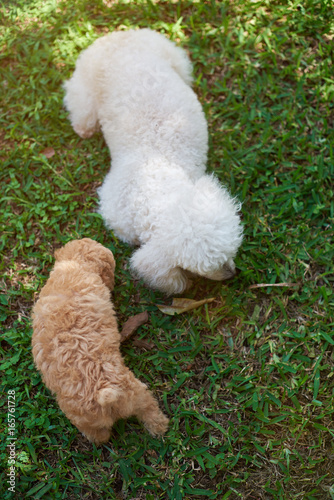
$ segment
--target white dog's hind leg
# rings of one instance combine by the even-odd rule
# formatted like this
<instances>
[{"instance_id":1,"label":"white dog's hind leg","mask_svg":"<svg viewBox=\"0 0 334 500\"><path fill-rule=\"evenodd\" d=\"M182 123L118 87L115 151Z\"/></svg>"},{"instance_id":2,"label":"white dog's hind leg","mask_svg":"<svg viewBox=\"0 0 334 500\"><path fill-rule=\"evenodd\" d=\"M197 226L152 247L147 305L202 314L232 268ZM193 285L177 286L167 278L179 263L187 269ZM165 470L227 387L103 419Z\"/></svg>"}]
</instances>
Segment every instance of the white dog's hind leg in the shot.
<instances>
[{"instance_id":1,"label":"white dog's hind leg","mask_svg":"<svg viewBox=\"0 0 334 500\"><path fill-rule=\"evenodd\" d=\"M73 128L78 135L83 138L90 138L99 128L97 112L97 107L93 93L90 90L87 84L87 75L81 75L80 69L77 67L71 79L65 82L64 86L66 93L64 100L65 107L70 112L70 120Z\"/></svg>"},{"instance_id":2,"label":"white dog's hind leg","mask_svg":"<svg viewBox=\"0 0 334 500\"><path fill-rule=\"evenodd\" d=\"M175 46L171 41L166 47L165 55L166 53L172 67L179 75L184 81L187 85L191 86L193 78L192 77L192 64L185 51L179 47Z\"/></svg>"},{"instance_id":3,"label":"white dog's hind leg","mask_svg":"<svg viewBox=\"0 0 334 500\"><path fill-rule=\"evenodd\" d=\"M179 75L187 85L191 86L192 80L192 64L185 50L180 47L160 33L147 29L143 29L135 32L128 32L146 44L147 47L161 58L167 61L170 65Z\"/></svg>"},{"instance_id":4,"label":"white dog's hind leg","mask_svg":"<svg viewBox=\"0 0 334 500\"><path fill-rule=\"evenodd\" d=\"M169 61L172 67L179 75L187 85L191 86L193 78L192 75L192 64L184 49L175 45L174 43L168 40L163 40L167 42L164 48L164 54L165 58Z\"/></svg>"}]
</instances>

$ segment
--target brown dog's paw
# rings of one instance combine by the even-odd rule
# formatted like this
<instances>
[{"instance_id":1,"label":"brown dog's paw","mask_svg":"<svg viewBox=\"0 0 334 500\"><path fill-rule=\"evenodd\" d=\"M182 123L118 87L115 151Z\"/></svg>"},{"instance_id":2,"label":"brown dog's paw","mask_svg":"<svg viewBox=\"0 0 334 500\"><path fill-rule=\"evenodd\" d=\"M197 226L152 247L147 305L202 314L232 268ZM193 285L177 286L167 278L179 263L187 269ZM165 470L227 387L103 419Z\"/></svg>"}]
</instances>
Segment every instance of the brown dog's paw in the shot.
<instances>
[{"instance_id":1,"label":"brown dog's paw","mask_svg":"<svg viewBox=\"0 0 334 500\"><path fill-rule=\"evenodd\" d=\"M169 420L162 412L159 412L159 414L157 414L148 421L145 422L145 425L148 431L154 436L161 436L165 434L167 432Z\"/></svg>"},{"instance_id":2,"label":"brown dog's paw","mask_svg":"<svg viewBox=\"0 0 334 500\"><path fill-rule=\"evenodd\" d=\"M108 442L110 437L111 431L110 429L103 428L101 429L94 430L90 431L87 431L82 433L84 437L85 437L91 442L97 445Z\"/></svg>"}]
</instances>

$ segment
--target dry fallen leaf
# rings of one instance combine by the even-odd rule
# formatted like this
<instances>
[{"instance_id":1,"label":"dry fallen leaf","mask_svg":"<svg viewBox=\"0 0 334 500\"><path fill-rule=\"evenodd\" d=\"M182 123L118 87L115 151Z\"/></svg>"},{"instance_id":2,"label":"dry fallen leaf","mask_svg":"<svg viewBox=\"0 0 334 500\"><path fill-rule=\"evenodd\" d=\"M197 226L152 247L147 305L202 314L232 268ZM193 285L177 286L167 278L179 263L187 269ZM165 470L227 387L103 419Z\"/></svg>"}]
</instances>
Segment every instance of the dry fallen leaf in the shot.
<instances>
[{"instance_id":1,"label":"dry fallen leaf","mask_svg":"<svg viewBox=\"0 0 334 500\"><path fill-rule=\"evenodd\" d=\"M50 158L55 155L55 151L52 147L48 147L44 149L41 153L43 155L47 158Z\"/></svg>"},{"instance_id":2,"label":"dry fallen leaf","mask_svg":"<svg viewBox=\"0 0 334 500\"><path fill-rule=\"evenodd\" d=\"M170 306L166 305L162 305L158 304L157 306L161 312L169 315L180 314L191 310L199 307L204 304L213 302L216 298L210 298L197 301L195 300L184 298L174 298Z\"/></svg>"},{"instance_id":3,"label":"dry fallen leaf","mask_svg":"<svg viewBox=\"0 0 334 500\"><path fill-rule=\"evenodd\" d=\"M124 324L122 329L120 333L121 337L121 342L123 342L130 338L140 326L147 322L149 318L148 311L143 312L129 318Z\"/></svg>"},{"instance_id":4,"label":"dry fallen leaf","mask_svg":"<svg viewBox=\"0 0 334 500\"><path fill-rule=\"evenodd\" d=\"M152 350L154 347L155 346L146 341L142 339L137 339L133 341L132 345L136 347L148 349L146 350Z\"/></svg>"}]
</instances>

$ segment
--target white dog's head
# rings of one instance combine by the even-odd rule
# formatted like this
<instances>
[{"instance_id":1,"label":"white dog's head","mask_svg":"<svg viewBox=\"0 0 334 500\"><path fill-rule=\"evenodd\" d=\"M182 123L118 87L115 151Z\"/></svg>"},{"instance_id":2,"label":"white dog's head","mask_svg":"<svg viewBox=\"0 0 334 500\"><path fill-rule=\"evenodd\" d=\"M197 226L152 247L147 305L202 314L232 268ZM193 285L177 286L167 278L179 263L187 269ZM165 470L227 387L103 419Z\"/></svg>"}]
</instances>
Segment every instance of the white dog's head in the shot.
<instances>
[{"instance_id":1,"label":"white dog's head","mask_svg":"<svg viewBox=\"0 0 334 500\"><path fill-rule=\"evenodd\" d=\"M214 280L224 280L232 277L235 273L234 259L242 240L242 229L238 213L240 206L219 183L215 177L204 175L193 185L191 190L184 192L178 203L172 204L164 221L164 231L154 235L147 243L134 253L131 264L133 268L151 287L159 289L168 294L179 293L183 292L189 281L185 271Z\"/></svg>"},{"instance_id":2,"label":"white dog's head","mask_svg":"<svg viewBox=\"0 0 334 500\"><path fill-rule=\"evenodd\" d=\"M242 230L238 213L240 206L219 183L215 177L205 175L196 182L192 199L189 205L189 210L185 207L189 224L183 227L183 242L180 263L180 267L191 272L213 280L223 280L231 278L235 273L234 259L242 240Z\"/></svg>"}]
</instances>

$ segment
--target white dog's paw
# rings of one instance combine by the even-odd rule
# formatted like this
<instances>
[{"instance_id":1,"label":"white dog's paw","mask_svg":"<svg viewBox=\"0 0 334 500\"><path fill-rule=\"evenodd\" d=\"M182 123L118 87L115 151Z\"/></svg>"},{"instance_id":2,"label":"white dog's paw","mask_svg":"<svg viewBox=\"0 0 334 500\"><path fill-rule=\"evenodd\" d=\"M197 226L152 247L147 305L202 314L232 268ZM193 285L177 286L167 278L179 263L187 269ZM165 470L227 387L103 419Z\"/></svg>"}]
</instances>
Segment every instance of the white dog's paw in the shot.
<instances>
[{"instance_id":1,"label":"white dog's paw","mask_svg":"<svg viewBox=\"0 0 334 500\"><path fill-rule=\"evenodd\" d=\"M148 285L169 295L181 293L187 288L189 281L184 271L179 266L173 267L168 260L164 256L159 246L155 246L153 242L148 242L133 253L131 260L131 267L137 276L143 279Z\"/></svg>"},{"instance_id":2,"label":"white dog's paw","mask_svg":"<svg viewBox=\"0 0 334 500\"><path fill-rule=\"evenodd\" d=\"M96 128L85 128L81 126L75 125L73 127L75 131L80 137L84 139L92 137L96 130Z\"/></svg>"}]
</instances>

